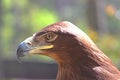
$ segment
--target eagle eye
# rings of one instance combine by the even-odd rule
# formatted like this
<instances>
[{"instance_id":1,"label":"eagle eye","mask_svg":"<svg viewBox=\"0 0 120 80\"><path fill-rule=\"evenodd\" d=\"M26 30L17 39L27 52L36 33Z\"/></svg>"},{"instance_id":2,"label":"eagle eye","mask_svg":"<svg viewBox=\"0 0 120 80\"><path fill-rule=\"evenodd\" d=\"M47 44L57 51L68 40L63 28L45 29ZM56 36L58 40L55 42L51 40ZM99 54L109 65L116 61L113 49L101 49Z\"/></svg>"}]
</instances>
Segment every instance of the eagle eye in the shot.
<instances>
[{"instance_id":1,"label":"eagle eye","mask_svg":"<svg viewBox=\"0 0 120 80\"><path fill-rule=\"evenodd\" d=\"M52 32L49 32L45 34L45 39L47 42L51 42L55 40L56 39L58 35Z\"/></svg>"}]
</instances>

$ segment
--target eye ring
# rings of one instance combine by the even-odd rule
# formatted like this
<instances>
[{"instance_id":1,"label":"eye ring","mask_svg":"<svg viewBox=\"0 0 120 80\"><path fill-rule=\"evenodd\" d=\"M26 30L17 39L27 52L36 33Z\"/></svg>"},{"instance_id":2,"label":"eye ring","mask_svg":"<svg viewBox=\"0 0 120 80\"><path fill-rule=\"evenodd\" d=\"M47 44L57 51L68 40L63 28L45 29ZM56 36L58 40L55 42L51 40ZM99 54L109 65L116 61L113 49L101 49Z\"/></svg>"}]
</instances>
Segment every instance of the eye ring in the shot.
<instances>
[{"instance_id":1,"label":"eye ring","mask_svg":"<svg viewBox=\"0 0 120 80\"><path fill-rule=\"evenodd\" d=\"M48 41L52 39L53 37L53 35L51 34L47 34L46 37L47 42Z\"/></svg>"},{"instance_id":2,"label":"eye ring","mask_svg":"<svg viewBox=\"0 0 120 80\"><path fill-rule=\"evenodd\" d=\"M45 36L45 38L47 42L51 42L55 40L56 39L58 35L56 35L56 34L52 32L48 32Z\"/></svg>"}]
</instances>

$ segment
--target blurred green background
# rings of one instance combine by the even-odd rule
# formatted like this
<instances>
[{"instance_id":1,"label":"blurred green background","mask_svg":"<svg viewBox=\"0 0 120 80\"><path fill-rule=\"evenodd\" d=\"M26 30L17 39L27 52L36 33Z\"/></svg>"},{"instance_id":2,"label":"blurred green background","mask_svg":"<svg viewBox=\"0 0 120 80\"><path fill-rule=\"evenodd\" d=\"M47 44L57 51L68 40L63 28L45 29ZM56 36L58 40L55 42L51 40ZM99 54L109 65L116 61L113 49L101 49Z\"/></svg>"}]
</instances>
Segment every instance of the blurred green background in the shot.
<instances>
[{"instance_id":1,"label":"blurred green background","mask_svg":"<svg viewBox=\"0 0 120 80\"><path fill-rule=\"evenodd\" d=\"M92 38L91 39L96 43L96 44L106 55L110 57L117 67L120 68L120 4L120 0L0 0L0 60L4 60L7 59L16 60L16 51L18 44L26 38L30 36L34 33L38 31L42 28L48 25L56 22L66 20L64 21L69 21L76 25ZM47 57L41 56L32 56L30 57L25 57L24 60L29 61L44 61L53 62L53 60Z\"/></svg>"}]
</instances>

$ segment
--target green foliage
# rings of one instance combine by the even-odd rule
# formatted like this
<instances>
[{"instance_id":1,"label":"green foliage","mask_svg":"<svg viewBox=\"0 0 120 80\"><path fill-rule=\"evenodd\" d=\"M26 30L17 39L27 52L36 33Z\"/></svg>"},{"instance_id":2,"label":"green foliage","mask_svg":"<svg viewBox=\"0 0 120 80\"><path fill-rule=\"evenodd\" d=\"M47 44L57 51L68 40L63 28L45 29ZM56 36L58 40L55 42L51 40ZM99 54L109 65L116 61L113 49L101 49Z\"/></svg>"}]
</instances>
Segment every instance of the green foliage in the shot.
<instances>
[{"instance_id":1,"label":"green foliage","mask_svg":"<svg viewBox=\"0 0 120 80\"><path fill-rule=\"evenodd\" d=\"M56 15L54 15L56 14L52 12L45 9L39 10L38 8L37 10L35 9L30 11L30 16L31 24L33 27L32 26L33 31L41 30L39 29L42 27L44 27L50 24L55 23L58 19Z\"/></svg>"},{"instance_id":2,"label":"green foliage","mask_svg":"<svg viewBox=\"0 0 120 80\"><path fill-rule=\"evenodd\" d=\"M1 38L3 39L1 39L3 47L3 51L6 53L9 53L10 48L11 44L10 45L11 41L11 38L13 34L13 31L11 27L7 26L6 26L2 29L1 36L2 34ZM6 55L6 54L5 53L5 55Z\"/></svg>"},{"instance_id":3,"label":"green foliage","mask_svg":"<svg viewBox=\"0 0 120 80\"><path fill-rule=\"evenodd\" d=\"M12 1L10 0L2 0L2 3L5 9L10 9L12 5Z\"/></svg>"}]
</instances>

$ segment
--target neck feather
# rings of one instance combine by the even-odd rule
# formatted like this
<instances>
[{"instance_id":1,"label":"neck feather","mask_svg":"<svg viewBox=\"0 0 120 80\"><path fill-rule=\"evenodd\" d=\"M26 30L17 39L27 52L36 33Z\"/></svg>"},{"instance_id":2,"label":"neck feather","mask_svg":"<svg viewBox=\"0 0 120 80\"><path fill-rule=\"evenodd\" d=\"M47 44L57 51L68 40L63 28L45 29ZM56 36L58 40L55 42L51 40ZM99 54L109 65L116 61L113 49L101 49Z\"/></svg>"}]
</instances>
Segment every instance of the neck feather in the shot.
<instances>
[{"instance_id":1,"label":"neck feather","mask_svg":"<svg viewBox=\"0 0 120 80\"><path fill-rule=\"evenodd\" d=\"M65 61L59 62L59 67L58 71L57 80L100 80L98 79L102 80L101 79L101 77L105 76L109 78L107 79L104 80L108 80L111 78L115 79L111 76L110 78L109 75L112 75L112 73L111 73L107 75L105 72L105 75L103 74L99 76L98 76L100 72L100 75L102 71L104 68L106 72L113 72L117 74L119 73L117 69L115 68L110 59L105 56L102 52L98 50L99 51L93 51L91 55L91 51L83 52L82 55L79 56L80 55L75 56L74 53L70 53L73 55L69 55L67 55L67 58L62 59ZM101 70L99 72L99 66ZM76 54L80 54L82 53L75 53ZM97 69L98 67L98 71ZM87 55L89 56L86 56ZM105 79L102 79L103 80Z\"/></svg>"}]
</instances>

